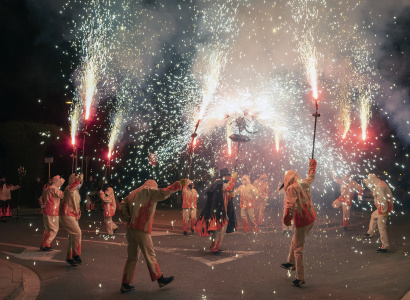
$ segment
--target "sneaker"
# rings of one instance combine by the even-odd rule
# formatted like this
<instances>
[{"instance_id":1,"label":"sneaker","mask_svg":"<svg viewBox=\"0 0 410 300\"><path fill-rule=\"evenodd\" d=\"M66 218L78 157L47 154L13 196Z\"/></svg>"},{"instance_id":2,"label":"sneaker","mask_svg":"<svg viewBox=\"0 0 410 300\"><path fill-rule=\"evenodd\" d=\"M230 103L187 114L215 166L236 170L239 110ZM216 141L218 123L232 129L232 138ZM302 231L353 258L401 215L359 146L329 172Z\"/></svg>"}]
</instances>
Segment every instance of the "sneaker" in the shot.
<instances>
[{"instance_id":1,"label":"sneaker","mask_svg":"<svg viewBox=\"0 0 410 300\"><path fill-rule=\"evenodd\" d=\"M348 231L348 227L343 227L343 231L346 232Z\"/></svg>"},{"instance_id":2,"label":"sneaker","mask_svg":"<svg viewBox=\"0 0 410 300\"><path fill-rule=\"evenodd\" d=\"M282 268L289 270L295 270L295 266L292 264L288 263L284 263L280 265Z\"/></svg>"},{"instance_id":3,"label":"sneaker","mask_svg":"<svg viewBox=\"0 0 410 300\"><path fill-rule=\"evenodd\" d=\"M172 276L168 277L164 277L163 274L157 281L160 288L164 287L170 283L174 280L174 277Z\"/></svg>"},{"instance_id":4,"label":"sneaker","mask_svg":"<svg viewBox=\"0 0 410 300\"><path fill-rule=\"evenodd\" d=\"M297 279L295 280L291 283L292 286L299 287L304 284L305 284L305 281L302 281Z\"/></svg>"},{"instance_id":5,"label":"sneaker","mask_svg":"<svg viewBox=\"0 0 410 300\"><path fill-rule=\"evenodd\" d=\"M73 256L73 260L78 264L81 265L82 264L82 260L81 260L80 256Z\"/></svg>"},{"instance_id":6,"label":"sneaker","mask_svg":"<svg viewBox=\"0 0 410 300\"><path fill-rule=\"evenodd\" d=\"M184 236L187 236L189 234L185 231L183 232Z\"/></svg>"},{"instance_id":7,"label":"sneaker","mask_svg":"<svg viewBox=\"0 0 410 300\"><path fill-rule=\"evenodd\" d=\"M374 237L369 234L367 233L363 235L362 238L371 238Z\"/></svg>"},{"instance_id":8,"label":"sneaker","mask_svg":"<svg viewBox=\"0 0 410 300\"><path fill-rule=\"evenodd\" d=\"M212 251L211 254L214 255L218 256L222 254L221 251L217 250L218 251Z\"/></svg>"},{"instance_id":9,"label":"sneaker","mask_svg":"<svg viewBox=\"0 0 410 300\"><path fill-rule=\"evenodd\" d=\"M135 287L125 283L123 283L120 289L121 293L125 293L131 291L135 289Z\"/></svg>"},{"instance_id":10,"label":"sneaker","mask_svg":"<svg viewBox=\"0 0 410 300\"><path fill-rule=\"evenodd\" d=\"M66 262L72 266L77 266L78 265L77 262L72 259L67 258L66 261Z\"/></svg>"},{"instance_id":11,"label":"sneaker","mask_svg":"<svg viewBox=\"0 0 410 300\"><path fill-rule=\"evenodd\" d=\"M385 248L380 248L375 251L378 253L386 253L387 251L387 249Z\"/></svg>"}]
</instances>

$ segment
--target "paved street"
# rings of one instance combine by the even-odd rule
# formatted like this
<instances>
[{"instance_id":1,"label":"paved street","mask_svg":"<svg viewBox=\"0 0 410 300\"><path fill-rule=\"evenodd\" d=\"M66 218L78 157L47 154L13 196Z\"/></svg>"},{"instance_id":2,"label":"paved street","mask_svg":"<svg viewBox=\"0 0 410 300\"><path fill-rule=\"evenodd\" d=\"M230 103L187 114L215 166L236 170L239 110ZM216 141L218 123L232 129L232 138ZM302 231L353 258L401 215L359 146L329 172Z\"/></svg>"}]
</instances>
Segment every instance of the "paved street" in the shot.
<instances>
[{"instance_id":1,"label":"paved street","mask_svg":"<svg viewBox=\"0 0 410 300\"><path fill-rule=\"evenodd\" d=\"M57 249L51 252L40 252L39 246L43 231L41 215L24 215L16 225L15 218L7 223L0 223L0 258L28 267L37 273L41 281L39 299L314 299L401 299L410 288L410 257L409 253L410 221L406 214L391 218L391 225L387 228L392 249L388 254L375 253L380 244L377 238L366 242L359 238L367 229L370 213L354 213L352 219L353 226L348 233L342 233L340 225L340 215L336 215L336 210L319 210L318 224L308 237L305 255L306 285L300 288L291 287L290 282L294 279L295 273L281 269L278 264L285 262L291 238L282 234L276 207L268 213L272 218L258 235L243 235L241 226L240 232L227 235L221 247L224 251L222 256L216 257L209 254L209 239L200 237L196 234L187 237L182 235L180 212L175 210L158 210L154 222L153 239L160 268L165 276L175 275L175 282L160 290L156 282L151 282L143 257L139 262L134 280L135 291L125 294L119 293L122 271L126 257L126 246L124 226L120 226L115 238L107 238L101 212L84 213L80 223L83 233L82 253L83 265L71 268L65 261L66 231L61 229L55 241Z\"/></svg>"}]
</instances>

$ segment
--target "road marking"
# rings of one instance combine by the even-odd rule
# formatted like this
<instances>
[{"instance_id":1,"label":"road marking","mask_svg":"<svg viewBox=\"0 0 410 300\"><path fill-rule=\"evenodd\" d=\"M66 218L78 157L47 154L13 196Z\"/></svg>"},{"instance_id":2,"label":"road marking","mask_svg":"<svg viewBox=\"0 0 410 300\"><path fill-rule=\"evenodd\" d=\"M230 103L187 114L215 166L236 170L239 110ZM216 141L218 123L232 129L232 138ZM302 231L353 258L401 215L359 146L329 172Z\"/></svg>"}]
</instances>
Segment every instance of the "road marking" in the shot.
<instances>
[{"instance_id":1,"label":"road marking","mask_svg":"<svg viewBox=\"0 0 410 300\"><path fill-rule=\"evenodd\" d=\"M24 250L20 253L15 253L3 251L4 253L15 257L20 259L29 260L39 261L58 262L63 262L65 261L56 260L55 261L54 256L60 252L62 250L42 251L39 248L28 246L12 244L0 243L0 245L4 245L9 246L20 248L24 248Z\"/></svg>"},{"instance_id":2,"label":"road marking","mask_svg":"<svg viewBox=\"0 0 410 300\"><path fill-rule=\"evenodd\" d=\"M208 266L214 266L220 264L226 263L252 255L262 252L260 251L224 251L223 254L233 254L229 257L224 257L215 261L216 256L212 256L210 252L205 252L206 257L204 256L195 256L187 255L183 252L195 252L201 255L204 255L204 250L192 249L170 248L156 247L155 250L188 258L202 263Z\"/></svg>"}]
</instances>

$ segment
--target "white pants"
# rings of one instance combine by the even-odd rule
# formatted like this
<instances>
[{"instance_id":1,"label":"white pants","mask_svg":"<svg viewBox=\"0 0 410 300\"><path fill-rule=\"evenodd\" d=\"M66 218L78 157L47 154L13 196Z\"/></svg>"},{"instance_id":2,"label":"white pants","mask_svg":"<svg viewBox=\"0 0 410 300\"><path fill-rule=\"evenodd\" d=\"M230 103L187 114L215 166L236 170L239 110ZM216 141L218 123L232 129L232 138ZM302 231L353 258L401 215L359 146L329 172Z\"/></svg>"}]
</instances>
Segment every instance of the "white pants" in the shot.
<instances>
[{"instance_id":1,"label":"white pants","mask_svg":"<svg viewBox=\"0 0 410 300\"><path fill-rule=\"evenodd\" d=\"M213 231L211 247L210 247L212 252L214 252L218 251L220 245L226 233L227 225L224 225L221 230L217 230Z\"/></svg>"},{"instance_id":2,"label":"white pants","mask_svg":"<svg viewBox=\"0 0 410 300\"><path fill-rule=\"evenodd\" d=\"M43 238L41 243L41 247L50 247L51 244L55 238L58 232L59 228L59 216L52 216L43 214L43 221L45 229L44 231Z\"/></svg>"},{"instance_id":3,"label":"white pants","mask_svg":"<svg viewBox=\"0 0 410 300\"><path fill-rule=\"evenodd\" d=\"M369 233L371 237L375 235L376 227L378 228L380 234L380 238L382 243L382 248L385 249L389 248L389 244L388 239L386 226L388 217L384 217L383 215L379 215L377 208L372 214L369 226L368 235Z\"/></svg>"},{"instance_id":4,"label":"white pants","mask_svg":"<svg viewBox=\"0 0 410 300\"><path fill-rule=\"evenodd\" d=\"M314 225L314 223L307 226L297 228L296 226L291 243L290 249L287 262L296 266L297 279L304 281L304 267L303 260L304 246L306 237Z\"/></svg>"},{"instance_id":5,"label":"white pants","mask_svg":"<svg viewBox=\"0 0 410 300\"><path fill-rule=\"evenodd\" d=\"M255 212L254 208L250 208L246 209L245 208L241 208L241 215L244 231L245 232L249 232L250 228L249 226L248 219L249 217L250 225L252 226L253 232L258 232L258 226L256 222L255 216Z\"/></svg>"},{"instance_id":6,"label":"white pants","mask_svg":"<svg viewBox=\"0 0 410 300\"><path fill-rule=\"evenodd\" d=\"M159 268L154 250L152 239L150 234L138 230L127 228L126 231L126 236L128 243L127 251L128 255L126 263L123 272L122 283L130 284L133 280L138 259L140 252L142 252L144 256L150 275L152 282L163 276Z\"/></svg>"},{"instance_id":7,"label":"white pants","mask_svg":"<svg viewBox=\"0 0 410 300\"><path fill-rule=\"evenodd\" d=\"M64 228L68 231L67 252L67 258L69 259L73 259L73 256L77 256L81 255L81 230L78 223L78 220L71 216L61 216L60 221Z\"/></svg>"},{"instance_id":8,"label":"white pants","mask_svg":"<svg viewBox=\"0 0 410 300\"><path fill-rule=\"evenodd\" d=\"M112 221L112 217L104 217L104 221L106 225L107 231L109 235L113 235L114 234L114 230L118 228L118 226Z\"/></svg>"},{"instance_id":9,"label":"white pants","mask_svg":"<svg viewBox=\"0 0 410 300\"><path fill-rule=\"evenodd\" d=\"M343 227L348 227L349 223L350 217L351 206L347 205L348 204L343 203L337 199L332 204L333 208L338 208L342 207L343 215Z\"/></svg>"},{"instance_id":10,"label":"white pants","mask_svg":"<svg viewBox=\"0 0 410 300\"><path fill-rule=\"evenodd\" d=\"M188 225L189 219L191 222L191 229L194 229L194 227L196 219L196 213L197 209L195 208L184 208L182 209L183 219L183 230L184 232L188 231Z\"/></svg>"}]
</instances>

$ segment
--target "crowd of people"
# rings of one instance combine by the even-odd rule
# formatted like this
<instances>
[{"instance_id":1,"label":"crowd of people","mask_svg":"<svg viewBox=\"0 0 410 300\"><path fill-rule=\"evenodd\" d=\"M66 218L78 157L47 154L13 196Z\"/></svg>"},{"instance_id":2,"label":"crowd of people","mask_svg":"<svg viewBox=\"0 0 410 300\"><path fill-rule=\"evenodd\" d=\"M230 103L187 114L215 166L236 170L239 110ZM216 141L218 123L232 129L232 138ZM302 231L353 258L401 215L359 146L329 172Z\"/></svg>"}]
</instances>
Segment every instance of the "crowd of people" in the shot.
<instances>
[{"instance_id":1,"label":"crowd of people","mask_svg":"<svg viewBox=\"0 0 410 300\"><path fill-rule=\"evenodd\" d=\"M210 253L217 256L222 255L221 245L226 233L234 232L238 230L233 200L237 195L240 199L240 214L244 234L257 234L265 219L265 207L271 191L267 174L263 173L252 183L248 175L242 175L239 187L235 188L238 173L231 174L226 167L220 170L219 177L206 189L206 203L198 217L197 214L197 203L199 196L193 181L188 179L182 179L165 188L159 188L155 180L149 180L126 196L120 178L113 186L105 182L98 186L97 182L91 175L85 183L82 174L71 174L63 191L65 180L57 175L52 178L43 186L41 194L38 199L43 216L44 232L40 247L41 251L51 251L53 242L58 232L60 223L68 231L67 251L66 262L73 266L81 265L81 230L79 226L81 199L86 199L86 210L92 211L99 200L102 204L104 221L109 235L114 235L118 227L113 220L116 210L120 211L121 219L125 223L128 255L123 272L121 292L127 292L133 290L132 282L139 254L143 253L152 281L157 281L159 286L163 287L173 281L174 277L164 277L157 262L151 236L152 226L157 203L170 197L173 193L181 191L182 201L183 234L188 236L188 231L197 233L201 236L211 236ZM302 286L305 282L303 260L305 240L315 224L316 214L311 195L310 187L315 179L317 162L311 158L309 162L308 176L303 180L294 170L289 170L285 173L283 183L279 182L275 193L284 197L282 227L284 235L293 233L287 260L281 267L287 270L296 270L296 278L291 284L295 286ZM386 227L388 216L393 210L393 195L388 185L374 174L370 174L362 183L371 191L376 209L371 216L368 232L362 238L371 238L375 236L377 227L380 234L381 246L377 251L383 253L388 251L389 245ZM364 188L351 178L351 174L346 174L341 178L334 177L334 181L340 185L341 195L331 204L334 208L343 210L343 231L348 231L351 207L356 192L361 199ZM10 192L20 187L8 184L3 177L0 183L1 218L11 217Z\"/></svg>"}]
</instances>

